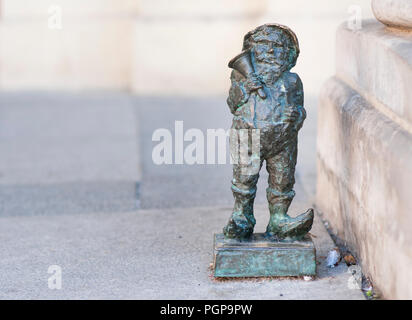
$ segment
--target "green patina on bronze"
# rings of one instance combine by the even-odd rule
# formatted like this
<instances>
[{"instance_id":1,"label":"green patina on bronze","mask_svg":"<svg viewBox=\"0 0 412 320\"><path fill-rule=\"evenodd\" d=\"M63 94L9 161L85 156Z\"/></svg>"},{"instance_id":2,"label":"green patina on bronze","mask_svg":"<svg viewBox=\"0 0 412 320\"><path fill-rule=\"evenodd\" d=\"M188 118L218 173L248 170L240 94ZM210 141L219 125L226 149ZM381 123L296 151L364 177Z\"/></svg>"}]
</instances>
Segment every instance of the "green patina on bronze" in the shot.
<instances>
[{"instance_id":1,"label":"green patina on bronze","mask_svg":"<svg viewBox=\"0 0 412 320\"><path fill-rule=\"evenodd\" d=\"M232 190L235 202L231 217L220 235L215 235L214 260L215 277L251 277L316 275L315 248L308 233L312 226L314 215L312 208L294 218L290 217L287 213L295 194L294 190L298 132L302 126L306 116L302 83L298 75L289 71L295 65L299 54L299 45L295 34L287 27L276 24L265 24L246 34L243 43L243 51L229 62L229 67L233 69L231 76L231 86L227 103L234 117L230 142L232 158L236 152L250 155L247 161L236 161L233 168ZM266 191L270 215L265 234L253 234L255 222L253 207L259 174L264 161L269 177ZM242 135L233 132L248 132L249 138L241 140ZM253 135L258 131L259 141L253 140ZM259 147L257 152L253 151L254 147Z\"/></svg>"},{"instance_id":2,"label":"green patina on bronze","mask_svg":"<svg viewBox=\"0 0 412 320\"><path fill-rule=\"evenodd\" d=\"M316 271L315 248L311 239L307 234L301 241L287 242L281 242L267 241L263 234L255 234L246 242L225 238L223 234L215 234L214 251L214 277L258 277L281 276L312 276L316 275Z\"/></svg>"},{"instance_id":3,"label":"green patina on bronze","mask_svg":"<svg viewBox=\"0 0 412 320\"><path fill-rule=\"evenodd\" d=\"M243 43L243 51L229 62L229 67L233 68L231 76L231 86L227 102L234 117L232 127L236 131L246 130L259 132L259 154L252 160L235 164L233 170L232 190L235 200L234 208L229 221L223 231L226 238L243 240L251 237L256 223L253 211L253 207L260 170L265 160L269 175L268 186L266 190L269 205L270 217L265 236L274 240L298 240L303 238L311 228L314 216L312 208L295 218L290 217L287 212L295 193L293 189L295 181L295 169L297 157L297 135L306 117L302 83L298 75L289 71L295 65L299 52L298 41L295 34L287 27L276 24L265 24L246 34ZM235 146L250 148L249 141L245 146L240 143ZM231 138L231 151L234 144Z\"/></svg>"}]
</instances>

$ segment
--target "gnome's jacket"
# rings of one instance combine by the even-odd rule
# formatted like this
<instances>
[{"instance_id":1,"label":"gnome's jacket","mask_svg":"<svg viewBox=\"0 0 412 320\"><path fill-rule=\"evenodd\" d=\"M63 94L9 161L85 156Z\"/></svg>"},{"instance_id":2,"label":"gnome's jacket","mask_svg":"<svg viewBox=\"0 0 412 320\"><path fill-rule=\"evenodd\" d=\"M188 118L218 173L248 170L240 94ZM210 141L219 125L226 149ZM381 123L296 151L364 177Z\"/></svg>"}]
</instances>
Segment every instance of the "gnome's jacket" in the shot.
<instances>
[{"instance_id":1,"label":"gnome's jacket","mask_svg":"<svg viewBox=\"0 0 412 320\"><path fill-rule=\"evenodd\" d=\"M260 129L260 134L261 154L265 157L270 157L275 155L285 147L289 143L296 143L297 133L302 126L306 116L306 112L303 106L304 99L302 82L297 74L289 72L285 72L276 80L271 83L265 83L263 88L266 94L266 99L261 98L254 90L249 96L245 87L246 78L234 69L231 75L232 83L227 101L229 107L234 116L232 127L234 129ZM286 106L293 106L298 111L299 115L296 121L292 123L288 123L284 121L283 111Z\"/></svg>"}]
</instances>

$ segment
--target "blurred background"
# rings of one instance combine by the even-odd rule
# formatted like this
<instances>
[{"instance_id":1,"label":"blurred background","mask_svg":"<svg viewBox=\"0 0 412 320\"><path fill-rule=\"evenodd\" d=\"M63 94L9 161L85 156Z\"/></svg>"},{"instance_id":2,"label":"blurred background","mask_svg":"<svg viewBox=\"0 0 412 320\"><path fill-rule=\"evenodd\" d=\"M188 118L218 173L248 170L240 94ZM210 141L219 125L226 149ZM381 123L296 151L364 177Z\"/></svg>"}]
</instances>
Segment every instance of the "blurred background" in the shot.
<instances>
[{"instance_id":1,"label":"blurred background","mask_svg":"<svg viewBox=\"0 0 412 320\"><path fill-rule=\"evenodd\" d=\"M333 269L326 267L326 256L337 244L354 254L362 266L362 272L378 284L389 298L412 297L411 287L412 254L410 244L412 225L410 187L412 150L410 88L412 64L412 7L409 0L29 0L0 0L0 244L0 298L169 298L255 298L364 299L361 292L347 286L350 273L345 262ZM247 32L264 23L281 23L294 30L300 42L300 56L293 70L303 81L307 118L299 135L299 149L295 186L296 196L289 211L292 216L304 212L316 202L317 214L313 229L319 267L317 281L210 282L213 233L221 232L234 205L231 190L232 168L231 164L183 165L155 165L151 154L160 141L153 141L153 132L162 128L170 130L175 158L177 142L187 147L192 141L183 141L183 135L190 128L200 129L205 138L208 129L230 128L232 116L225 102L230 85L228 61L241 51L243 38ZM268 219L266 195L267 172L262 168L256 200L257 232L264 232ZM63 268L64 291L50 291L46 284L48 267L56 264ZM176 135L175 121L183 121L182 136ZM320 218L321 212L334 236L334 243ZM379 20L373 19L371 3Z\"/></svg>"},{"instance_id":2,"label":"blurred background","mask_svg":"<svg viewBox=\"0 0 412 320\"><path fill-rule=\"evenodd\" d=\"M34 1L20 0L1 0L0 23L0 89L5 90L59 90L72 91L98 89L127 91L139 95L212 95L226 94L229 86L227 62L241 50L243 35L260 24L271 22L286 24L294 30L299 38L302 54L295 69L301 76L307 92L316 94L325 79L334 74L334 42L336 27L354 15L353 5L360 6L362 18L372 17L370 0L343 0L339 1L317 0L310 1L300 0L212 0L206 1L172 0L38 0Z\"/></svg>"},{"instance_id":3,"label":"blurred background","mask_svg":"<svg viewBox=\"0 0 412 320\"><path fill-rule=\"evenodd\" d=\"M233 203L231 191L232 165L155 165L152 160L153 133L162 127L175 133L175 121L183 121L184 129L197 128L205 134L207 129L230 129L232 116L225 102L230 85L228 61L241 51L243 38L247 32L264 23L282 23L295 31L300 43L300 56L293 72L300 74L304 87L307 118L299 136L299 152L295 186L296 196L290 211L292 216L305 211L313 205L316 189L316 144L318 96L324 81L335 74L335 36L338 25L373 17L369 0L118 0L0 0L0 230L1 254L0 268L1 298L208 298L309 298L363 298L362 292L347 287L347 267L327 268L324 258L335 245L317 217L314 226L319 263L319 281L291 281L219 283L209 280L213 233L220 232L229 217ZM264 231L268 218L266 195L267 173L262 169L256 198L257 232ZM56 264L62 268L64 290L50 290L46 285L48 267Z\"/></svg>"},{"instance_id":4,"label":"blurred background","mask_svg":"<svg viewBox=\"0 0 412 320\"><path fill-rule=\"evenodd\" d=\"M335 32L339 24L372 17L370 0L329 1L325 0L214 0L202 1L180 0L35 0L0 0L0 78L2 125L2 152L4 156L0 162L0 182L4 185L30 185L33 189L28 196L34 204L42 203L40 213L52 201L63 211L72 206L102 211L102 197L110 208L124 208L125 199L137 199L144 208L171 206L189 206L222 203L230 205L232 201L230 189L231 165L209 166L154 166L152 160L152 133L159 128L174 130L175 120L184 120L185 129L230 128L231 116L225 102L230 83L228 61L241 51L244 34L261 24L273 22L288 25L298 35L301 53L294 71L303 79L308 117L301 134L297 173L311 197L315 194L317 97L324 81L335 73ZM70 183L69 192L65 189L63 199L50 190L42 192L37 188L50 183ZM97 194L94 206L92 199L77 194L79 183L90 185L90 194ZM25 201L16 200L17 204L2 211L33 212L36 205L23 209ZM118 181L136 183L136 192L127 184L125 194L119 197ZM258 201L266 203L263 191ZM20 193L13 189L12 194L20 199ZM109 191L114 180L116 192ZM201 191L191 192L195 184ZM66 199L68 193L73 194L72 201ZM125 208L135 208L131 203Z\"/></svg>"}]
</instances>

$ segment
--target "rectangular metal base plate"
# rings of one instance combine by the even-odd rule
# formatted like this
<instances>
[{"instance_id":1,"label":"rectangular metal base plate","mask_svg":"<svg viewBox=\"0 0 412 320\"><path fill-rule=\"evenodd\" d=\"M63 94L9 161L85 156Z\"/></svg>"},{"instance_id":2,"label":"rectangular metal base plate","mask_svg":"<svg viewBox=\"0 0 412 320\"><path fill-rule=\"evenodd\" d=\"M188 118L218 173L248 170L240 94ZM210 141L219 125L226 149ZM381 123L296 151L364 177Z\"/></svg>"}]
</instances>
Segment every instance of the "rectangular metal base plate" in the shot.
<instances>
[{"instance_id":1,"label":"rectangular metal base plate","mask_svg":"<svg viewBox=\"0 0 412 320\"><path fill-rule=\"evenodd\" d=\"M215 234L214 243L214 277L258 277L281 276L312 276L316 275L316 251L311 237L308 234L302 241L286 242L267 241L261 232L253 235L251 239L247 241L241 241L230 239L225 239L223 234Z\"/></svg>"}]
</instances>

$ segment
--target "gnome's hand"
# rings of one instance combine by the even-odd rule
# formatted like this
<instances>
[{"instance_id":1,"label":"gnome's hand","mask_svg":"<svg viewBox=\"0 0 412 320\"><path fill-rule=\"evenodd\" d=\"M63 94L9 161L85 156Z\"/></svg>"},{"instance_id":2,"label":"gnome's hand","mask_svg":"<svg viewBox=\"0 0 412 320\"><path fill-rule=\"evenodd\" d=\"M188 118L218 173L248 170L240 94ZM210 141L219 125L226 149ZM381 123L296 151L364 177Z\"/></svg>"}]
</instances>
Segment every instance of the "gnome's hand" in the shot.
<instances>
[{"instance_id":1,"label":"gnome's hand","mask_svg":"<svg viewBox=\"0 0 412 320\"><path fill-rule=\"evenodd\" d=\"M245 89L248 95L250 95L250 93L254 91L258 91L259 96L264 99L266 96L262 88L263 88L263 85L261 80L259 76L255 73L250 73L252 74L249 74L244 84Z\"/></svg>"},{"instance_id":2,"label":"gnome's hand","mask_svg":"<svg viewBox=\"0 0 412 320\"><path fill-rule=\"evenodd\" d=\"M297 121L299 117L299 112L296 107L292 106L287 106L283 112L283 116L284 122L291 123L293 123Z\"/></svg>"}]
</instances>

